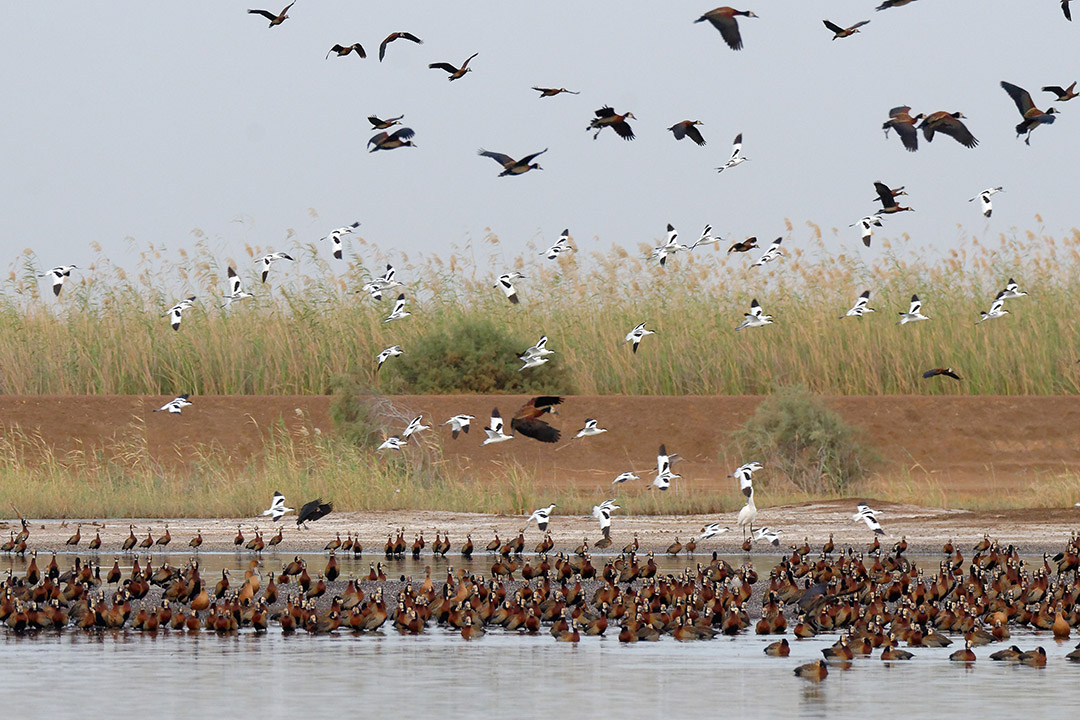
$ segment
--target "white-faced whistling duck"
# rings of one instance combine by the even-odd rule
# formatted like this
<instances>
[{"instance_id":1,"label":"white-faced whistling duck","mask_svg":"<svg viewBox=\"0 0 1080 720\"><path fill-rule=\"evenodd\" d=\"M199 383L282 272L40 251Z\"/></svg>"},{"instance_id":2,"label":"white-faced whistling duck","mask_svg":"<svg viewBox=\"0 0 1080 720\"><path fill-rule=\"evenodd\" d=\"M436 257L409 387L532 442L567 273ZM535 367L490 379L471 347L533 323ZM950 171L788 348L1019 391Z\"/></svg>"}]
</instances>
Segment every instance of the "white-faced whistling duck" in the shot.
<instances>
[{"instance_id":1,"label":"white-faced whistling duck","mask_svg":"<svg viewBox=\"0 0 1080 720\"><path fill-rule=\"evenodd\" d=\"M563 93L577 95L581 93L579 92L567 90L566 88L553 88L535 87L535 86L531 89L540 92L540 98L556 96Z\"/></svg>"},{"instance_id":2,"label":"white-faced whistling duck","mask_svg":"<svg viewBox=\"0 0 1080 720\"><path fill-rule=\"evenodd\" d=\"M465 559L471 558L473 551L474 546L471 538L471 534L467 534L467 538L466 542L462 547L460 553Z\"/></svg>"},{"instance_id":3,"label":"white-faced whistling duck","mask_svg":"<svg viewBox=\"0 0 1080 720\"><path fill-rule=\"evenodd\" d=\"M201 529L197 529L197 535L189 540L189 547L197 549L200 547L203 542L203 539L201 533Z\"/></svg>"},{"instance_id":4,"label":"white-faced whistling duck","mask_svg":"<svg viewBox=\"0 0 1080 720\"><path fill-rule=\"evenodd\" d=\"M374 152L380 150L390 150L406 146L411 147L416 147L415 143L410 139L416 134L411 128L403 127L391 134L384 131L377 134L370 139L367 144L369 147L373 145L369 152Z\"/></svg>"},{"instance_id":5,"label":"white-faced whistling duck","mask_svg":"<svg viewBox=\"0 0 1080 720\"><path fill-rule=\"evenodd\" d=\"M268 19L270 23L268 27L272 28L283 23L288 17L288 10L295 4L295 0L285 7L280 13L276 14L266 10L256 9L249 9L247 14L255 14L260 15Z\"/></svg>"},{"instance_id":6,"label":"white-faced whistling duck","mask_svg":"<svg viewBox=\"0 0 1080 720\"><path fill-rule=\"evenodd\" d=\"M152 537L150 528L147 529L148 535L139 544L139 548L147 549L152 547L154 543L154 539Z\"/></svg>"},{"instance_id":7,"label":"white-faced whistling duck","mask_svg":"<svg viewBox=\"0 0 1080 720\"><path fill-rule=\"evenodd\" d=\"M889 111L890 119L884 123L882 127L887 138L889 129L895 130L905 148L910 152L918 151L918 135L915 124L926 117L922 112L914 117L910 115L911 106L898 106Z\"/></svg>"},{"instance_id":8,"label":"white-faced whistling duck","mask_svg":"<svg viewBox=\"0 0 1080 720\"><path fill-rule=\"evenodd\" d=\"M77 527L76 533L69 537L65 543L65 545L70 546L78 546L81 540L81 522Z\"/></svg>"},{"instance_id":9,"label":"white-faced whistling duck","mask_svg":"<svg viewBox=\"0 0 1080 720\"><path fill-rule=\"evenodd\" d=\"M557 442L561 436L561 432L540 418L546 413L557 414L553 407L562 403L563 398L558 396L539 396L531 399L518 410L513 417L510 424L512 429L519 434L547 443Z\"/></svg>"},{"instance_id":10,"label":"white-faced whistling duck","mask_svg":"<svg viewBox=\"0 0 1080 720\"><path fill-rule=\"evenodd\" d=\"M171 536L167 523L165 526L165 533L156 540L156 544L162 547L166 547L171 541Z\"/></svg>"},{"instance_id":11,"label":"white-faced whistling duck","mask_svg":"<svg viewBox=\"0 0 1080 720\"><path fill-rule=\"evenodd\" d=\"M278 533L268 541L268 546L272 547L276 546L282 542L283 538L283 528L279 527Z\"/></svg>"},{"instance_id":12,"label":"white-faced whistling duck","mask_svg":"<svg viewBox=\"0 0 1080 720\"><path fill-rule=\"evenodd\" d=\"M465 60L460 67L456 67L449 63L444 62L428 64L429 69L440 69L449 73L448 80L453 81L462 78L466 73L472 71L468 66L471 60L479 54L475 53Z\"/></svg>"},{"instance_id":13,"label":"white-faced whistling duck","mask_svg":"<svg viewBox=\"0 0 1080 720\"><path fill-rule=\"evenodd\" d=\"M122 545L122 551L129 551L134 548L137 542L137 539L134 534L133 529L133 525L129 525L129 535L124 541Z\"/></svg>"},{"instance_id":14,"label":"white-faced whistling duck","mask_svg":"<svg viewBox=\"0 0 1080 720\"><path fill-rule=\"evenodd\" d=\"M877 11L880 11L896 7L900 7L909 4L916 0L885 0L881 5L876 8Z\"/></svg>"},{"instance_id":15,"label":"white-faced whistling duck","mask_svg":"<svg viewBox=\"0 0 1080 720\"><path fill-rule=\"evenodd\" d=\"M1075 81L1066 88L1059 86L1042 86L1042 91L1054 93L1058 102L1064 102L1080 96L1080 93L1075 92L1077 82Z\"/></svg>"},{"instance_id":16,"label":"white-faced whistling duck","mask_svg":"<svg viewBox=\"0 0 1080 720\"><path fill-rule=\"evenodd\" d=\"M670 544L666 550L666 553L671 555L676 556L682 551L683 545L676 536L675 541Z\"/></svg>"},{"instance_id":17,"label":"white-faced whistling duck","mask_svg":"<svg viewBox=\"0 0 1080 720\"><path fill-rule=\"evenodd\" d=\"M404 116L404 115L388 118L384 120L376 116L368 116L368 121L372 124L373 129L384 130L400 123Z\"/></svg>"},{"instance_id":18,"label":"white-faced whistling duck","mask_svg":"<svg viewBox=\"0 0 1080 720\"><path fill-rule=\"evenodd\" d=\"M298 527L304 526L306 529L306 523L316 521L333 511L333 503L329 502L323 503L320 497L315 499L303 505L297 517L296 522Z\"/></svg>"},{"instance_id":19,"label":"white-faced whistling duck","mask_svg":"<svg viewBox=\"0 0 1080 720\"><path fill-rule=\"evenodd\" d=\"M100 549L102 543L100 535L100 531L97 531L94 538L90 542L88 546L92 550L96 550Z\"/></svg>"},{"instance_id":20,"label":"white-faced whistling duck","mask_svg":"<svg viewBox=\"0 0 1080 720\"><path fill-rule=\"evenodd\" d=\"M952 661L970 663L976 661L976 654L971 650L971 641L965 641L965 647L952 653L948 658Z\"/></svg>"},{"instance_id":21,"label":"white-faced whistling duck","mask_svg":"<svg viewBox=\"0 0 1080 720\"><path fill-rule=\"evenodd\" d=\"M871 21L861 21L847 28L843 28L826 19L822 21L828 29L834 33L832 40L840 38L845 38L859 32L859 28L869 23Z\"/></svg>"},{"instance_id":22,"label":"white-faced whistling duck","mask_svg":"<svg viewBox=\"0 0 1080 720\"><path fill-rule=\"evenodd\" d=\"M743 45L736 17L741 16L749 18L758 18L756 14L750 11L740 11L727 6L715 8L693 22L697 23L708 21L718 30L725 41L732 50L741 50Z\"/></svg>"},{"instance_id":23,"label":"white-faced whistling duck","mask_svg":"<svg viewBox=\"0 0 1080 720\"><path fill-rule=\"evenodd\" d=\"M820 682L827 677L828 671L825 663L822 659L817 661L799 666L794 670L794 674L799 677L815 682Z\"/></svg>"},{"instance_id":24,"label":"white-faced whistling duck","mask_svg":"<svg viewBox=\"0 0 1080 720\"><path fill-rule=\"evenodd\" d=\"M382 41L379 48L379 59L381 63L384 59L386 48L388 44L399 39L403 39L408 40L417 44L423 44L423 41L419 38L412 34L407 32L393 32Z\"/></svg>"},{"instance_id":25,"label":"white-faced whistling duck","mask_svg":"<svg viewBox=\"0 0 1080 720\"><path fill-rule=\"evenodd\" d=\"M744 253L754 249L758 248L757 239L756 237L750 237L741 242L736 242L731 245L727 251L729 254L732 252Z\"/></svg>"},{"instance_id":26,"label":"white-faced whistling duck","mask_svg":"<svg viewBox=\"0 0 1080 720\"><path fill-rule=\"evenodd\" d=\"M621 137L625 140L630 141L636 138L626 119L636 119L632 113L618 114L608 105L595 111L595 118L591 120L587 130L595 129L594 141L604 127L610 127Z\"/></svg>"},{"instance_id":27,"label":"white-faced whistling duck","mask_svg":"<svg viewBox=\"0 0 1080 720\"><path fill-rule=\"evenodd\" d=\"M1002 80L1001 86L1012 98L1024 120L1015 127L1017 137L1025 135L1025 144L1030 145L1030 133L1041 124L1052 124L1055 120L1054 116L1057 112L1055 108L1051 107L1044 113L1035 106L1029 93L1024 89Z\"/></svg>"},{"instance_id":28,"label":"white-faced whistling duck","mask_svg":"<svg viewBox=\"0 0 1080 720\"><path fill-rule=\"evenodd\" d=\"M772 643L765 647L764 653L771 656L782 657L788 657L790 653L790 645L786 638Z\"/></svg>"},{"instance_id":29,"label":"white-faced whistling duck","mask_svg":"<svg viewBox=\"0 0 1080 720\"><path fill-rule=\"evenodd\" d=\"M896 193L886 185L880 182L875 182L874 185L878 194L878 198L883 207L877 212L889 214L905 211L913 211L913 208L899 206L895 199L897 194L906 194L901 187Z\"/></svg>"},{"instance_id":30,"label":"white-faced whistling duck","mask_svg":"<svg viewBox=\"0 0 1080 720\"><path fill-rule=\"evenodd\" d=\"M705 146L706 142L700 132L695 126L704 124L700 121L696 120L684 120L666 129L674 134L676 141L688 137L699 146Z\"/></svg>"},{"instance_id":31,"label":"white-faced whistling duck","mask_svg":"<svg viewBox=\"0 0 1080 720\"><path fill-rule=\"evenodd\" d=\"M491 158L500 164L505 169L499 175L499 177L516 175L520 175L532 170L542 170L542 167L537 163L531 161L541 154L546 153L548 148L538 152L523 157L518 161L509 156L501 153L487 151L481 148L477 153L481 156Z\"/></svg>"},{"instance_id":32,"label":"white-faced whistling duck","mask_svg":"<svg viewBox=\"0 0 1080 720\"><path fill-rule=\"evenodd\" d=\"M936 131L951 136L966 148L973 148L978 145L978 141L960 120L966 117L960 112L950 113L943 111L939 111L930 114L923 120L920 126L927 141L931 142Z\"/></svg>"},{"instance_id":33,"label":"white-faced whistling duck","mask_svg":"<svg viewBox=\"0 0 1080 720\"><path fill-rule=\"evenodd\" d=\"M343 46L339 44L335 44L328 52L325 59L328 59L331 54L335 54L339 57L344 57L354 52L362 59L367 57L366 52L360 43L355 43L348 46Z\"/></svg>"},{"instance_id":34,"label":"white-faced whistling duck","mask_svg":"<svg viewBox=\"0 0 1080 720\"><path fill-rule=\"evenodd\" d=\"M242 531L242 527L238 524L238 532L233 541L234 545L238 547L242 546L244 542L244 537Z\"/></svg>"}]
</instances>

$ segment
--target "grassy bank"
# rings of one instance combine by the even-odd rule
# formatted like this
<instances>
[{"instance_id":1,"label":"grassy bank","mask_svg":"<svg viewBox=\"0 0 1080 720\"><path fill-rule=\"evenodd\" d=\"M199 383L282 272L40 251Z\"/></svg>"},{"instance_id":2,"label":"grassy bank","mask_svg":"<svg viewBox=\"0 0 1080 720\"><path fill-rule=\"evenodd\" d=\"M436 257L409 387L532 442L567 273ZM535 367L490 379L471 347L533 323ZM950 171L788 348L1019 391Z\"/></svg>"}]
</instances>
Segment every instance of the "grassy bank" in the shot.
<instances>
[{"instance_id":1,"label":"grassy bank","mask_svg":"<svg viewBox=\"0 0 1080 720\"><path fill-rule=\"evenodd\" d=\"M821 394L963 393L976 394L1062 394L1080 390L1080 327L1071 309L1080 292L1080 230L1063 239L1031 234L984 243L971 238L942 261L908 260L875 237L874 263L863 263L863 249L852 255L827 252L818 227L790 231L784 242L785 257L762 268L748 269L757 254L731 255L709 249L680 254L665 269L644 261L648 247L629 253L619 247L547 261L531 246L514 258L492 237L439 258L387 257L361 239L351 241L347 261L328 261L327 248L313 243L286 248L299 262L275 264L268 285L260 284L253 261L265 249L249 248L249 258L217 258L202 238L188 252L146 247L137 268L125 271L99 256L88 271L75 271L58 300L32 271L46 267L29 251L13 265L0 297L0 392L15 394L170 394L319 394L329 392L336 377L347 373L382 392L410 392L391 359L381 373L375 374L375 354L394 343L416 353L428 329L471 318L490 318L524 349L545 333L574 391L585 394L766 394L779 385L801 384ZM389 260L406 286L411 318L383 325L393 298L377 304L356 290ZM1007 303L1011 315L976 327L974 323L1011 276L1031 295ZM227 265L237 266L255 297L223 310L218 307ZM528 278L517 283L522 304L513 307L493 285L499 272L519 268ZM775 320L775 325L734 333L753 296ZM179 332L172 331L162 313L183 295L196 294L200 303L186 314ZM894 323L916 292L932 321L901 327ZM647 338L635 356L621 340L634 325L645 320L658 334ZM862 319L838 319L867 288L877 312ZM954 366L965 382L923 382L921 372L936 366Z\"/></svg>"}]
</instances>

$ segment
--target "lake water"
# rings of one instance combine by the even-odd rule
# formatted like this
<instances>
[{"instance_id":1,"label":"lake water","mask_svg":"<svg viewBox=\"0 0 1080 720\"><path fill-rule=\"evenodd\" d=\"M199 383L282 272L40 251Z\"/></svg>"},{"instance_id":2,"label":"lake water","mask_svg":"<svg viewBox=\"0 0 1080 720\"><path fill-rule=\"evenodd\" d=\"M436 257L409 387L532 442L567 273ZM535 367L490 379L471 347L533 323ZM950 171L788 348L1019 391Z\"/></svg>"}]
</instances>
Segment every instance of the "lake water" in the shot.
<instances>
[{"instance_id":1,"label":"lake water","mask_svg":"<svg viewBox=\"0 0 1080 720\"><path fill-rule=\"evenodd\" d=\"M332 717L339 713L365 717L500 716L530 718L556 713L563 717L688 718L692 717L849 718L1011 716L1023 709L1069 718L1080 706L1080 665L1062 659L1076 642L1055 643L1049 634L1016 629L1010 642L1026 649L1043 644L1050 658L1045 669L993 663L987 656L1002 645L975 649L979 660L969 668L947 660L952 648L916 648L914 661L889 665L876 658L856 660L849 670L834 669L822 684L812 684L793 675L794 666L820 658L820 650L836 641L835 633L793 643L791 658L768 658L761 649L775 638L750 634L684 644L666 637L657 643L620 644L610 628L608 638L583 637L579 645L555 642L546 632L532 637L495 629L469 644L455 632L432 626L421 636L402 636L388 626L372 635L286 636L273 629L263 637L244 631L232 636L161 632L155 637L131 631L98 635L70 631L23 637L0 630L0 685L5 691L3 718L70 718L108 715L211 718L260 716L268 718ZM388 573L421 576L424 562L444 572L444 561L392 562ZM208 578L213 565L246 565L246 557L203 554ZM477 572L491 563L485 557L472 560ZM321 569L326 556L314 556L309 566ZM756 558L763 577L769 562ZM355 565L367 571L367 560Z\"/></svg>"}]
</instances>

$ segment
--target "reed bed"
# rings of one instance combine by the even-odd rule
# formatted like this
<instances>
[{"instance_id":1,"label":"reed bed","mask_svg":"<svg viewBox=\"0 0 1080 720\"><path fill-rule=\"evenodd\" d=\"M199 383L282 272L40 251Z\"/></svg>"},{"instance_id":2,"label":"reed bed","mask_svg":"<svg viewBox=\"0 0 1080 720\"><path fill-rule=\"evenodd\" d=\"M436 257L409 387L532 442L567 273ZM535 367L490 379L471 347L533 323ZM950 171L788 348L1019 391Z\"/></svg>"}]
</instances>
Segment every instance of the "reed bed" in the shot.
<instances>
[{"instance_id":1,"label":"reed bed","mask_svg":"<svg viewBox=\"0 0 1080 720\"><path fill-rule=\"evenodd\" d=\"M318 242L285 247L299 262L276 264L266 285L259 283L254 261L266 248L248 247L246 259L217 257L208 239L197 234L190 249L141 248L136 268L124 269L98 254L87 270L75 272L58 300L33 273L46 268L29 249L14 264L0 292L0 392L12 394L325 394L339 375L351 375L380 392L410 392L389 363L377 376L374 355L392 343L415 348L427 329L462 317L490 316L525 348L544 333L566 369L574 391L583 394L758 394L796 383L822 394L1063 394L1080 390L1080 336L1074 308L1080 292L1080 230L1060 239L1035 233L999 237L991 242L970 237L935 261L922 260L907 249L910 240L875 239L873 252L836 253L837 234L811 226L790 230L784 241L785 258L761 268L748 268L757 254L727 255L722 247L680 254L664 269L646 261L647 245L632 251L594 239L579 239L577 253L548 262L532 244L514 256L494 235L452 250L444 257L385 254L363 239L353 239L346 261L334 261ZM383 325L392 297L378 304L356 290L391 261L406 286L412 318ZM1011 276L1031 295L1006 303L1011 315L976 327L974 323ZM219 309L226 264L236 266L256 298ZM498 273L518 268L528 278L517 283L522 304L512 307L493 285ZM775 325L734 333L753 296L775 320ZM162 315L179 297L196 294L200 303L185 315L180 332L173 332ZM895 319L917 292L931 321L900 327ZM634 355L621 341L630 328L646 319L655 331ZM877 312L862 319L838 319L867 288ZM924 369L952 365L965 380L923 382ZM840 235L847 246L859 243L848 231Z\"/></svg>"}]
</instances>

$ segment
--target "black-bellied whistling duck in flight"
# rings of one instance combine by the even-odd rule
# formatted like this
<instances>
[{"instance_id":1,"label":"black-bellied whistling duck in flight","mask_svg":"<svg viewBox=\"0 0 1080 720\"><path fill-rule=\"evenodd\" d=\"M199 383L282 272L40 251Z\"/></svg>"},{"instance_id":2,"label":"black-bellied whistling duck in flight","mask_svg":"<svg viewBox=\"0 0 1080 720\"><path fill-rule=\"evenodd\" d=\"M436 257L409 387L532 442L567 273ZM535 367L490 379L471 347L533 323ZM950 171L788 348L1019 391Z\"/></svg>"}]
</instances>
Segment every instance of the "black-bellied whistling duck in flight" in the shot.
<instances>
[{"instance_id":1,"label":"black-bellied whistling duck in flight","mask_svg":"<svg viewBox=\"0 0 1080 720\"><path fill-rule=\"evenodd\" d=\"M379 50L379 59L381 63L384 59L386 48L388 44L399 39L403 39L408 40L417 44L423 44L423 41L419 38L412 34L407 32L394 32L389 35L381 42Z\"/></svg>"},{"instance_id":2,"label":"black-bellied whistling duck in flight","mask_svg":"<svg viewBox=\"0 0 1080 720\"><path fill-rule=\"evenodd\" d=\"M530 162L541 154L546 153L548 149L543 150L523 157L518 161L509 156L501 153L487 151L481 148L478 152L478 155L491 158L503 166L504 170L498 177L520 175L532 170L542 170L541 166L537 163Z\"/></svg>"},{"instance_id":3,"label":"black-bellied whistling duck in flight","mask_svg":"<svg viewBox=\"0 0 1080 720\"><path fill-rule=\"evenodd\" d=\"M406 146L411 147L417 147L410 139L415 135L413 130L407 127L403 127L391 134L384 131L373 136L368 142L368 146L372 146L369 152L374 152L380 150L390 150Z\"/></svg>"},{"instance_id":4,"label":"black-bellied whistling duck in flight","mask_svg":"<svg viewBox=\"0 0 1080 720\"><path fill-rule=\"evenodd\" d=\"M699 146L703 146L707 143L695 126L704 124L700 121L696 120L684 120L666 129L672 132L676 140L680 140L687 136Z\"/></svg>"},{"instance_id":5,"label":"black-bellied whistling duck in flight","mask_svg":"<svg viewBox=\"0 0 1080 720\"><path fill-rule=\"evenodd\" d=\"M922 112L914 117L910 115L911 106L898 106L889 111L890 119L884 123L882 127L885 132L886 138L890 129L895 130L905 148L910 152L918 151L918 135L915 124L926 117Z\"/></svg>"},{"instance_id":6,"label":"black-bellied whistling duck in flight","mask_svg":"<svg viewBox=\"0 0 1080 720\"><path fill-rule=\"evenodd\" d=\"M628 119L636 119L632 113L618 114L609 105L595 111L595 118L591 120L588 129L595 129L594 141L604 127L610 127L622 138L629 141L635 138L633 131L626 121Z\"/></svg>"},{"instance_id":7,"label":"black-bellied whistling duck in flight","mask_svg":"<svg viewBox=\"0 0 1080 720\"><path fill-rule=\"evenodd\" d=\"M260 15L268 19L270 23L268 27L272 28L283 23L289 17L287 13L291 7L295 4L295 0L285 7L281 12L276 15L270 11L258 9L249 9L247 14L255 14Z\"/></svg>"},{"instance_id":8,"label":"black-bellied whistling duck in flight","mask_svg":"<svg viewBox=\"0 0 1080 720\"><path fill-rule=\"evenodd\" d=\"M1042 86L1042 91L1054 93L1058 102L1064 102L1080 96L1080 93L1074 92L1078 82L1074 81L1066 88L1059 86Z\"/></svg>"},{"instance_id":9,"label":"black-bellied whistling duck in flight","mask_svg":"<svg viewBox=\"0 0 1080 720\"><path fill-rule=\"evenodd\" d=\"M541 98L555 96L564 93L577 95L581 92L571 91L565 88L547 88L534 86L532 89L539 92Z\"/></svg>"},{"instance_id":10,"label":"black-bellied whistling duck in flight","mask_svg":"<svg viewBox=\"0 0 1080 720\"><path fill-rule=\"evenodd\" d=\"M389 118L385 119L381 119L377 116L371 115L373 116L368 116L368 121L372 124L373 129L384 130L400 123L404 116L404 115Z\"/></svg>"},{"instance_id":11,"label":"black-bellied whistling duck in flight","mask_svg":"<svg viewBox=\"0 0 1080 720\"><path fill-rule=\"evenodd\" d=\"M973 148L978 145L978 141L961 121L965 116L960 112L950 113L943 111L939 111L930 114L925 118L920 126L927 141L931 142L935 132L939 132L951 136L966 148Z\"/></svg>"},{"instance_id":12,"label":"black-bellied whistling duck in flight","mask_svg":"<svg viewBox=\"0 0 1080 720\"><path fill-rule=\"evenodd\" d=\"M330 54L335 54L339 57L344 57L354 52L362 59L367 57L366 52L360 43L355 43L347 46L343 46L339 44L335 44L327 53L326 58L329 58Z\"/></svg>"},{"instance_id":13,"label":"black-bellied whistling duck in flight","mask_svg":"<svg viewBox=\"0 0 1080 720\"><path fill-rule=\"evenodd\" d=\"M741 50L743 45L736 17L741 16L752 18L758 17L755 13L748 11L740 11L727 6L715 8L693 22L697 23L708 21L718 30L725 41L732 50Z\"/></svg>"},{"instance_id":14,"label":"black-bellied whistling duck in flight","mask_svg":"<svg viewBox=\"0 0 1080 720\"><path fill-rule=\"evenodd\" d=\"M869 23L871 21L861 21L849 27L843 28L826 19L822 21L828 29L834 33L832 40L840 38L845 38L859 32L859 28Z\"/></svg>"},{"instance_id":15,"label":"black-bellied whistling duck in flight","mask_svg":"<svg viewBox=\"0 0 1080 720\"><path fill-rule=\"evenodd\" d=\"M1024 89L1002 80L1001 86L1012 98L1023 118L1022 122L1017 125L1015 129L1018 137L1025 134L1025 144L1030 145L1030 133L1041 124L1052 124L1055 120L1054 116L1057 112L1055 108L1051 107L1044 113L1035 106L1029 93Z\"/></svg>"},{"instance_id":16,"label":"black-bellied whistling duck in flight","mask_svg":"<svg viewBox=\"0 0 1080 720\"><path fill-rule=\"evenodd\" d=\"M547 443L557 442L560 438L561 432L540 418L546 413L555 414L554 406L562 403L562 397L554 396L539 396L531 399L517 411L510 423L512 429L519 434Z\"/></svg>"},{"instance_id":17,"label":"black-bellied whistling duck in flight","mask_svg":"<svg viewBox=\"0 0 1080 720\"><path fill-rule=\"evenodd\" d=\"M460 67L456 67L449 63L444 62L428 64L429 69L441 69L449 73L448 80L453 81L462 78L466 73L472 71L468 66L471 60L479 54L475 53L465 60Z\"/></svg>"}]
</instances>

